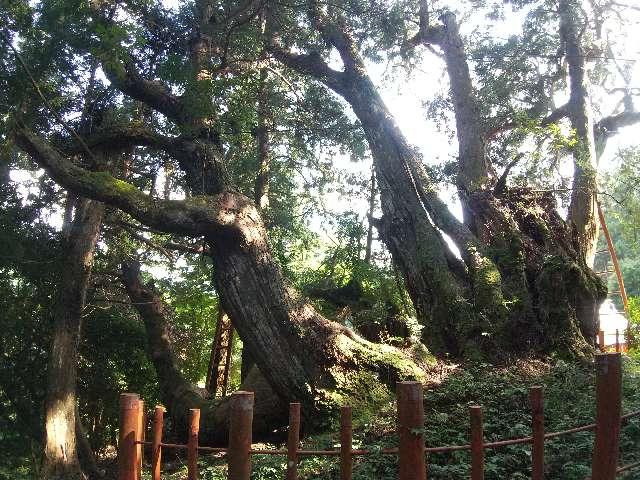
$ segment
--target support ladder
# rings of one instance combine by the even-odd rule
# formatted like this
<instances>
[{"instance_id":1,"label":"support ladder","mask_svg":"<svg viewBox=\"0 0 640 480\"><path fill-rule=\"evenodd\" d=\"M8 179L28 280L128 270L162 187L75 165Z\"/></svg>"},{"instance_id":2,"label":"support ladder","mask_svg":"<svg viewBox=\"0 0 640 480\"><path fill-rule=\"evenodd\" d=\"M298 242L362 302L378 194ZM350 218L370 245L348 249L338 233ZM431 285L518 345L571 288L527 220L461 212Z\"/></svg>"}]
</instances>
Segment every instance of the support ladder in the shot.
<instances>
[{"instance_id":1,"label":"support ladder","mask_svg":"<svg viewBox=\"0 0 640 480\"><path fill-rule=\"evenodd\" d=\"M226 395L227 391L233 343L234 329L229 316L219 307L218 318L214 338L212 344L211 353L205 386L208 392L217 397Z\"/></svg>"},{"instance_id":2,"label":"support ladder","mask_svg":"<svg viewBox=\"0 0 640 480\"><path fill-rule=\"evenodd\" d=\"M609 267L609 259L606 260L603 271L594 272L600 276L604 276L604 282L608 285L609 273L615 273L618 286L618 290L608 291L607 298L618 294L623 302L624 314L629 320L628 300L623 278L615 248L606 224L605 218L601 207L600 202L596 202L600 226L607 242L607 248L596 252L596 254L608 253L612 263L612 268ZM630 331L630 325L625 333L626 343L628 342Z\"/></svg>"}]
</instances>

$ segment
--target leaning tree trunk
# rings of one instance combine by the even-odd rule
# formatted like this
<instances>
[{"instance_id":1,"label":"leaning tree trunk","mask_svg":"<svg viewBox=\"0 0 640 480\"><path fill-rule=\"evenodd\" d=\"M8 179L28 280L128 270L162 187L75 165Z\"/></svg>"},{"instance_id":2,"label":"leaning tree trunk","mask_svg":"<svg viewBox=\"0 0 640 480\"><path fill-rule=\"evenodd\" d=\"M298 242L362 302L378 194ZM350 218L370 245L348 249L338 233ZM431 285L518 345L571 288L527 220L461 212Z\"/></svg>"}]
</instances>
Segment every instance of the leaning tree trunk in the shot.
<instances>
[{"instance_id":1,"label":"leaning tree trunk","mask_svg":"<svg viewBox=\"0 0 640 480\"><path fill-rule=\"evenodd\" d=\"M53 337L48 366L45 406L45 438L43 468L43 478L52 479L64 479L83 478L77 451L76 427L78 422L76 403L76 391L78 348L82 318L95 247L102 219L103 206L98 202L79 198L75 203L75 217L71 223L66 241L68 246L61 270L57 296L53 306L54 323L53 328Z\"/></svg>"},{"instance_id":2,"label":"leaning tree trunk","mask_svg":"<svg viewBox=\"0 0 640 480\"><path fill-rule=\"evenodd\" d=\"M267 438L276 428L286 425L288 401L301 401L309 429L323 421L326 413L342 399L359 396L366 391L373 402L374 385L381 383L390 385L398 379L421 375L412 362L390 347L369 343L325 320L321 328L305 321L308 331L300 334L302 341L307 342L309 363L316 362L315 366L307 365L317 379L307 386L308 390L301 393L290 390L283 393L283 387L291 389L288 378L291 374L283 365L278 352L293 347L272 345L276 358L265 361L260 369L253 367L239 388L255 392L254 438ZM207 399L185 379L180 371L171 344L167 323L171 314L170 310L153 288L141 282L138 265L130 263L124 266L122 280L133 304L143 320L147 332L148 352L157 372L163 400L182 430L186 429L189 408L201 408L201 435L204 442L226 443L228 432L228 396L221 399ZM254 327L257 334L249 334L244 337L251 340L263 332L268 339L274 335ZM298 375L311 377L302 366ZM305 315L313 315L313 311L307 305ZM270 385L277 385L281 390L274 390ZM256 351L261 351L262 346L256 346ZM245 319L241 314L236 318ZM264 314L256 310L258 316Z\"/></svg>"},{"instance_id":3,"label":"leaning tree trunk","mask_svg":"<svg viewBox=\"0 0 640 480\"><path fill-rule=\"evenodd\" d=\"M312 0L311 21L327 42L335 47L344 62L344 71L333 70L316 54L301 55L288 52L276 43L270 47L277 58L294 69L317 78L343 97L351 106L361 123L370 146L378 179L383 214L378 229L405 281L423 327L423 341L436 353L497 358L532 351L585 352L593 342L597 326L597 307L604 297L604 286L586 265L571 231L557 214L552 197L524 190L508 191L506 187L494 188L490 176L491 168L484 153L483 129L478 118L470 76L453 16L445 15L442 20L449 25L425 28L425 37L417 41L436 43L444 49L451 79L460 148L458 185L469 220L464 224L458 221L439 198L420 158L408 144L370 79L356 45L344 27L345 21L333 22ZM443 232L459 247L462 259L456 258L445 243Z\"/></svg>"}]
</instances>

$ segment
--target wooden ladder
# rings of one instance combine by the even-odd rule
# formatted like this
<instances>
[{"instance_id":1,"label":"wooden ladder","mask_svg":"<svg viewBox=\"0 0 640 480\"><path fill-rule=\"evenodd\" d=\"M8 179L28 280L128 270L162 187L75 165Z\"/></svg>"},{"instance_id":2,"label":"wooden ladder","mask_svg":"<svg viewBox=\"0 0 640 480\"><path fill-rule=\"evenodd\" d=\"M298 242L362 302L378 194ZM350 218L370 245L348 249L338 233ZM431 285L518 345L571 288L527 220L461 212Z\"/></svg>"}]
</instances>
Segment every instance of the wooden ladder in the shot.
<instances>
[{"instance_id":1,"label":"wooden ladder","mask_svg":"<svg viewBox=\"0 0 640 480\"><path fill-rule=\"evenodd\" d=\"M233 343L234 329L229 316L219 307L218 318L214 338L212 344L211 353L205 386L208 392L217 397L226 395L228 386L230 368Z\"/></svg>"},{"instance_id":2,"label":"wooden ladder","mask_svg":"<svg viewBox=\"0 0 640 480\"><path fill-rule=\"evenodd\" d=\"M595 254L608 253L614 268L610 270L608 258L605 264L604 269L594 273L604 276L604 282L608 285L608 278L610 273L615 273L618 285L618 290L610 291L608 289L607 298L618 294L622 300L625 317L629 320L628 300L623 278L614 244L611 238L600 203L596 202L600 225L607 243L607 248L596 252ZM627 349L630 336L630 324L629 322L625 334L625 340L624 345ZM599 334L599 341L604 346L604 337L601 331ZM618 349L618 332L616 329L616 349Z\"/></svg>"},{"instance_id":3,"label":"wooden ladder","mask_svg":"<svg viewBox=\"0 0 640 480\"><path fill-rule=\"evenodd\" d=\"M615 272L619 288L618 291L608 292L608 296L613 295L620 295L622 300L625 313L628 315L628 300L620 267L616 251L606 224L605 218L601 206L599 202L597 202L597 207L600 224L607 243L607 249L596 252L596 254L608 252L613 264L613 270L609 270L608 261L605 264L604 270L596 273L598 275L605 275L605 282L608 278L608 274Z\"/></svg>"}]
</instances>

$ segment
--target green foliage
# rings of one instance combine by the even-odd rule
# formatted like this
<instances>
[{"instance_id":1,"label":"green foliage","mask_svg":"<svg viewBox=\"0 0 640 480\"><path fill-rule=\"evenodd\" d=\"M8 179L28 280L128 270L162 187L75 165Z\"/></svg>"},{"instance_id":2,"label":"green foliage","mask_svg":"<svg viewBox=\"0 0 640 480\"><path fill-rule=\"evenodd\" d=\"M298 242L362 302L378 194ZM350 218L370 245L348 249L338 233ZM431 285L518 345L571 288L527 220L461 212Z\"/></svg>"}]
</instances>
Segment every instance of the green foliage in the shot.
<instances>
[{"instance_id":1,"label":"green foliage","mask_svg":"<svg viewBox=\"0 0 640 480\"><path fill-rule=\"evenodd\" d=\"M441 366L442 380L427 386L425 393L425 409L426 421L424 433L428 446L459 445L469 444L469 405L480 404L484 409L484 430L486 442L530 436L530 412L528 406L528 388L534 385L543 385L545 394L545 432L554 432L592 423L595 413L593 366L572 364L558 360L548 363L532 360L511 367L499 368L489 365ZM354 480L391 480L397 478L396 456L379 453L382 449L397 446L395 435L395 402L391 399L374 414L361 415L354 411L354 447L372 450L373 454L357 457L354 470ZM582 432L547 441L545 445L546 470L545 477L551 480L583 480L590 472L593 438L593 432ZM486 451L486 480L530 478L530 446L519 445L494 449ZM469 453L465 451L428 455L429 479L455 480L469 476L470 461ZM624 359L623 413L640 409L640 358L635 355ZM298 474L301 480L339 479L339 463L335 457L302 457ZM252 480L264 480L283 477L285 469L282 456L252 456ZM637 418L624 426L621 435L621 465L639 460L640 428ZM225 459L201 459L202 477L213 480L226 478ZM326 433L303 439L304 449L332 449L339 446L339 436ZM181 470L168 473L166 478L177 479L185 473ZM277 445L260 445L260 448L283 448ZM331 427L333 432L338 432L337 420ZM433 376L436 380L439 372L433 371Z\"/></svg>"},{"instance_id":2,"label":"green foliage","mask_svg":"<svg viewBox=\"0 0 640 480\"><path fill-rule=\"evenodd\" d=\"M210 274L210 260L202 257L179 268L173 270L171 276L158 282L158 286L165 292L165 299L171 307L173 313L170 325L173 345L183 373L188 380L195 384L201 383L205 381L211 348L211 342L214 336L219 306L217 297L211 285Z\"/></svg>"},{"instance_id":3,"label":"green foliage","mask_svg":"<svg viewBox=\"0 0 640 480\"><path fill-rule=\"evenodd\" d=\"M628 316L630 337L627 341L628 347L633 350L636 355L638 354L638 350L640 347L640 297L634 296L632 297L628 297Z\"/></svg>"}]
</instances>

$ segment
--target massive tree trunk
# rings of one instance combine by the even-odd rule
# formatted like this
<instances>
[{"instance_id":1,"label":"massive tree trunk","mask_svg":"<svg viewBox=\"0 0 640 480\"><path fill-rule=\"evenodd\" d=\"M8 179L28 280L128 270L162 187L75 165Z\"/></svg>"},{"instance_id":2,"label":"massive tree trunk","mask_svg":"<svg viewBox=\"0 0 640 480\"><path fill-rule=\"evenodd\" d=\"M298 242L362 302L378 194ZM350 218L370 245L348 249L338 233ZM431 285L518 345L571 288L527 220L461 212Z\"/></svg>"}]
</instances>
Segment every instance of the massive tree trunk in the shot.
<instances>
[{"instance_id":1,"label":"massive tree trunk","mask_svg":"<svg viewBox=\"0 0 640 480\"><path fill-rule=\"evenodd\" d=\"M123 266L122 282L133 304L145 324L148 354L157 372L162 399L172 416L177 422L179 430L186 431L188 423L188 413L191 408L201 408L201 429L200 434L203 442L222 443L226 442L228 431L228 398L216 399L206 399L199 390L186 380L182 374L172 347L168 324L172 312L152 286L143 284L137 263L128 263ZM268 435L276 427L286 421L286 404L282 403L255 367L239 388L255 392L254 434L259 438Z\"/></svg>"},{"instance_id":2,"label":"massive tree trunk","mask_svg":"<svg viewBox=\"0 0 640 480\"><path fill-rule=\"evenodd\" d=\"M77 451L78 441L76 434L76 427L79 422L77 417L76 392L78 349L83 311L96 243L101 223L103 207L99 202L78 198L75 202L75 215L65 240L68 246L67 254L62 264L57 296L53 306L54 317L53 336L47 375L47 388L45 404L45 442L43 468L43 478L52 479L65 479L82 478L81 469Z\"/></svg>"},{"instance_id":3,"label":"massive tree trunk","mask_svg":"<svg viewBox=\"0 0 640 480\"><path fill-rule=\"evenodd\" d=\"M301 401L308 429L324 421L324 415L339 402L361 395L365 391L372 396L372 388L381 382L388 385L408 375L420 375L411 362L389 347L369 343L315 314L310 308L300 303L306 317L315 316L314 322L323 322L322 326L299 319L300 323L291 329L290 345L265 345L274 349L275 358L260 364L262 368L253 367L239 389L255 392L254 434L256 439L268 437L277 428L286 425L288 401ZM148 349L158 375L163 400L181 428L186 430L188 409L201 408L201 435L204 442L215 444L226 442L228 431L228 396L221 399L207 399L185 379L181 373L172 349L167 324L171 312L151 286L142 284L137 264L128 264L123 267L122 280L134 305L144 322L147 331ZM309 362L293 373L284 365L280 351L298 349L305 346ZM302 376L312 381L301 392L292 390L297 386L288 378L293 374L303 382ZM250 332L244 338L251 339L263 333L270 339L273 334L255 326L256 332ZM298 331L300 341L296 341L295 327L304 328L304 332ZM256 351L261 351L262 346L254 344ZM263 316L263 312L255 311L256 315ZM290 354L294 360L298 354ZM236 298L231 294L232 304Z\"/></svg>"},{"instance_id":4,"label":"massive tree trunk","mask_svg":"<svg viewBox=\"0 0 640 480\"><path fill-rule=\"evenodd\" d=\"M585 52L583 45L583 32L587 27L584 12L578 0L560 0L559 6L560 16L560 31L565 50L569 71L570 98L568 104L569 117L576 136L576 144L573 148L574 172L568 220L576 231L584 258L588 265L593 265L598 237L599 225L597 220L596 205L597 186L596 184L597 162L592 109L590 101Z\"/></svg>"},{"instance_id":5,"label":"massive tree trunk","mask_svg":"<svg viewBox=\"0 0 640 480\"><path fill-rule=\"evenodd\" d=\"M340 95L350 104L361 123L369 142L379 183L383 216L378 225L380 236L391 252L394 262L402 272L423 329L423 341L436 353L497 358L530 351L584 352L593 344L597 326L597 307L604 297L604 286L587 266L571 231L556 213L555 203L550 195L538 194L525 189L510 191L506 188L506 176L494 186L489 162L484 151L484 131L478 115L468 67L453 14L444 14L442 25L431 27L425 21L415 43L435 43L443 49L450 76L460 148L458 186L465 212L465 223L459 222L440 199L419 157L403 136L367 74L356 45L347 32L344 19L331 22L340 12L326 13L312 0L311 21L328 44L336 48L344 63L344 72L331 69L316 52L301 55L289 52L276 43L270 47L274 55L288 66L316 78ZM448 235L460 250L462 259L457 259L445 243L443 233Z\"/></svg>"}]
</instances>

